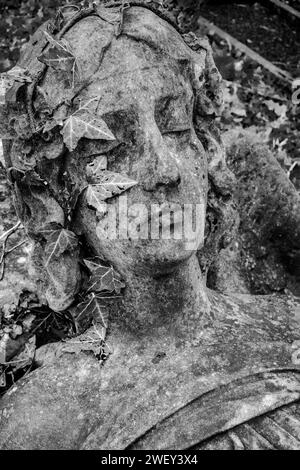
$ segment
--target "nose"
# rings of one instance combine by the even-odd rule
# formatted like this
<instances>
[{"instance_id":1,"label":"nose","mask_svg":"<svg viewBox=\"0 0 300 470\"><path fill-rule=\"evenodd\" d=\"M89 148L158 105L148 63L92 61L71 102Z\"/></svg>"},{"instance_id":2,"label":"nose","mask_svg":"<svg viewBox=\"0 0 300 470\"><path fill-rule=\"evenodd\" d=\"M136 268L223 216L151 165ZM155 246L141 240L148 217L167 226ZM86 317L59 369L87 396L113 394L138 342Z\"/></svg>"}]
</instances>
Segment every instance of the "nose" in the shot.
<instances>
[{"instance_id":1,"label":"nose","mask_svg":"<svg viewBox=\"0 0 300 470\"><path fill-rule=\"evenodd\" d=\"M140 180L143 187L146 191L154 191L160 186L176 186L180 184L180 171L177 163L176 156L168 147L165 142L162 135L157 127L152 129L148 129L146 139L145 137L144 154L141 160Z\"/></svg>"}]
</instances>

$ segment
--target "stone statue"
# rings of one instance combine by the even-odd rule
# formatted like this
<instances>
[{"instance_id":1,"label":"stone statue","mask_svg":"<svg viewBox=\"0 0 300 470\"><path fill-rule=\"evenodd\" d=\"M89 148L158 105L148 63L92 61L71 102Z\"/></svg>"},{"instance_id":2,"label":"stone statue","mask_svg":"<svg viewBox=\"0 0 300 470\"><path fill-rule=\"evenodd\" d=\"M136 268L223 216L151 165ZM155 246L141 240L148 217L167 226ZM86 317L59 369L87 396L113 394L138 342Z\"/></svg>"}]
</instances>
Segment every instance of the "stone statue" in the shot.
<instances>
[{"instance_id":1,"label":"stone statue","mask_svg":"<svg viewBox=\"0 0 300 470\"><path fill-rule=\"evenodd\" d=\"M72 309L89 283L89 267L94 279L104 266L112 266L116 296L101 296L103 340L109 351L105 360L99 361L88 349L76 351L73 345L91 343L97 332L96 323L75 340L44 346L37 356L39 367L21 380L5 395L0 404L0 448L5 449L147 449L300 448L299 406L300 390L299 370L300 318L296 300L288 295L252 295L245 289L228 294L213 286L207 275L220 260L218 253L230 245L238 224L238 213L232 199L236 179L226 164L223 146L214 120L222 104L221 81L207 40L189 33L182 36L154 2L132 2L128 5L107 4L61 10L55 22L46 24L34 36L19 65L24 72L9 96L7 136L4 147L9 178L14 186L17 210L34 244L32 255L33 272L42 298L56 312ZM200 208L191 219L195 228L177 237L163 237L164 218L158 219L159 237L151 237L146 229L152 209L162 211L161 206L177 208L166 226L175 234L177 212L189 205ZM114 226L113 216L122 210L120 200L128 206L127 217ZM299 228L290 244L299 238ZM232 279L242 275L232 271Z\"/></svg>"}]
</instances>

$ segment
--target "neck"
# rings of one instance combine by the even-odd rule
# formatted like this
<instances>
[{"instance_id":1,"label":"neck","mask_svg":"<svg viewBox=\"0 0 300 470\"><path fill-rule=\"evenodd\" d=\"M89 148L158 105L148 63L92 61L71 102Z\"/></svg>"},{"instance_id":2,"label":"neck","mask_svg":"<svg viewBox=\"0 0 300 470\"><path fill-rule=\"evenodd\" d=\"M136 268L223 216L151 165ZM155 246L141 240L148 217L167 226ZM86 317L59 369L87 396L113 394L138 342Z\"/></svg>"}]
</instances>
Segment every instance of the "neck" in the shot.
<instances>
[{"instance_id":1,"label":"neck","mask_svg":"<svg viewBox=\"0 0 300 470\"><path fill-rule=\"evenodd\" d=\"M164 328L168 331L172 331L176 328L182 328L190 323L198 322L201 317L209 312L209 303L198 260L195 254L189 260L174 270L171 274L155 277L148 275L132 274L126 280L126 288L122 299L118 302L111 304L110 311L111 320L114 328L128 329L139 334L148 334L158 329Z\"/></svg>"}]
</instances>

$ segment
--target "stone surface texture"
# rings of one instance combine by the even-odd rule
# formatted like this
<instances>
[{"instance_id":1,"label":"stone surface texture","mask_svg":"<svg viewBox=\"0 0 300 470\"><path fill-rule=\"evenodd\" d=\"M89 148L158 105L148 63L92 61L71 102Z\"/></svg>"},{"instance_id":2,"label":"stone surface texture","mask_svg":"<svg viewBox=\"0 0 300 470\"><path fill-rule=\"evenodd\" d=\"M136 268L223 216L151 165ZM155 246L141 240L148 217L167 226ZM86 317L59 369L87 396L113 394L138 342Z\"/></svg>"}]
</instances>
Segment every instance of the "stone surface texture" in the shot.
<instances>
[{"instance_id":1,"label":"stone surface texture","mask_svg":"<svg viewBox=\"0 0 300 470\"><path fill-rule=\"evenodd\" d=\"M36 136L28 154L21 156L32 168L31 173L21 179L17 170L25 138L5 144L6 165L11 168L19 212L35 245L32 255L36 281L45 300L54 311L62 311L72 303L82 285L81 251L101 257L123 276L126 286L119 299L108 302L110 321L107 340L111 353L103 365L88 351L70 352L69 346L76 340L44 346L37 354L38 368L16 384L0 402L0 449L182 449L194 447L221 448L299 447L299 415L300 381L299 377L300 321L299 304L292 295L285 295L273 284L267 293L279 290L281 295L251 295L265 283L239 265L240 252L233 243L244 238L250 253L256 248L253 233L269 247L270 257L283 254L293 261L299 248L299 199L268 152L263 149L244 146L231 151L226 164L224 148L214 121L222 103L221 82L207 40L188 35L184 38L169 24L146 8L132 7L125 11L122 32L116 37L114 25L94 15L79 20L64 36L76 60L83 84L76 97L68 101L68 87L52 68L46 71L34 95L34 111L38 120L46 105L60 116L71 115L83 103L97 97L96 111L116 137L113 141L81 139L73 152L66 150L58 127L51 130L49 140ZM82 192L88 183L86 167L102 154L106 156L109 171L128 176L139 183L126 192L128 205L142 203L149 208L154 203L199 204L203 207L202 223L191 244L188 240L109 240L107 219L88 206ZM49 227L63 227L77 238L57 258L48 262L49 244ZM45 36L40 29L29 46L21 63L34 69L39 67L36 59L45 45ZM293 431L289 442L273 423L281 418L282 427ZM118 207L116 197L108 201L109 206ZM88 341L90 330L77 341ZM282 263L276 272L287 268Z\"/></svg>"}]
</instances>

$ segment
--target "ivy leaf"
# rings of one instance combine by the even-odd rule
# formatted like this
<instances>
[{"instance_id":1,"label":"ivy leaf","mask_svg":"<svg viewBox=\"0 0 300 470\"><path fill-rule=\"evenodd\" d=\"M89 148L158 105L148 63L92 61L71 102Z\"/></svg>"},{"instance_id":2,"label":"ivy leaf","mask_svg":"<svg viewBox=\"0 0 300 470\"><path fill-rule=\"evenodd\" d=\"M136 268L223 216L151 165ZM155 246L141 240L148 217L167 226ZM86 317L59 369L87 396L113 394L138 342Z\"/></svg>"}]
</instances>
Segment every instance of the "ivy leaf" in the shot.
<instances>
[{"instance_id":1,"label":"ivy leaf","mask_svg":"<svg viewBox=\"0 0 300 470\"><path fill-rule=\"evenodd\" d=\"M86 110L91 113L95 113L99 103L100 97L98 96L94 96L96 97L93 97L87 101L84 101L82 104L80 99L79 101L79 107L78 111L81 110ZM75 101L74 102L75 104Z\"/></svg>"},{"instance_id":2,"label":"ivy leaf","mask_svg":"<svg viewBox=\"0 0 300 470\"><path fill-rule=\"evenodd\" d=\"M82 333L88 329L91 325L93 323L100 327L101 335L101 339L104 340L108 326L108 318L109 316L107 307L103 306L93 292L92 294L91 292L85 300L76 306L69 309L69 311L73 318L76 328L78 334Z\"/></svg>"},{"instance_id":3,"label":"ivy leaf","mask_svg":"<svg viewBox=\"0 0 300 470\"><path fill-rule=\"evenodd\" d=\"M125 288L125 284L121 281L121 277L112 267L108 267L103 265L96 259L94 260L84 260L85 265L86 265L92 274L88 282L87 287L87 291L91 291L97 293L114 293L120 294L121 289Z\"/></svg>"},{"instance_id":4,"label":"ivy leaf","mask_svg":"<svg viewBox=\"0 0 300 470\"><path fill-rule=\"evenodd\" d=\"M93 186L89 185L86 189L86 193L85 195L87 206L97 211L97 212L100 217L105 215L107 212L107 206L105 202L103 200L101 193L97 192L97 189Z\"/></svg>"},{"instance_id":5,"label":"ivy leaf","mask_svg":"<svg viewBox=\"0 0 300 470\"><path fill-rule=\"evenodd\" d=\"M67 80L70 84L70 77L72 77L72 82L74 86L74 78L76 70L76 60L74 56L70 50L68 43L64 39L60 41L55 40L47 31L44 31L49 43L52 46L48 49L38 57L38 60L48 66L61 73L63 78Z\"/></svg>"},{"instance_id":6,"label":"ivy leaf","mask_svg":"<svg viewBox=\"0 0 300 470\"><path fill-rule=\"evenodd\" d=\"M45 266L48 266L51 261L58 258L67 251L72 251L76 249L78 245L78 240L76 236L73 232L63 229L59 229L57 230L44 230L42 233L45 237L47 239L47 243L45 249L45 253L46 259Z\"/></svg>"},{"instance_id":7,"label":"ivy leaf","mask_svg":"<svg viewBox=\"0 0 300 470\"><path fill-rule=\"evenodd\" d=\"M120 194L138 184L137 182L124 175L107 171L103 171L92 180L97 182L97 184L91 184L87 187L86 194L86 199L88 206L93 208L100 212L104 211L103 210L103 202L110 198L114 197Z\"/></svg>"},{"instance_id":8,"label":"ivy leaf","mask_svg":"<svg viewBox=\"0 0 300 470\"><path fill-rule=\"evenodd\" d=\"M99 266L103 266L103 260L98 256L96 256L90 259L83 259L84 264L85 264L88 269L92 274L97 270Z\"/></svg>"},{"instance_id":9,"label":"ivy leaf","mask_svg":"<svg viewBox=\"0 0 300 470\"><path fill-rule=\"evenodd\" d=\"M66 145L71 152L75 150L80 139L84 137L89 139L104 140L115 140L115 138L105 122L99 117L93 114L86 108L81 108L70 116L66 121L61 133L63 136L64 141Z\"/></svg>"}]
</instances>

